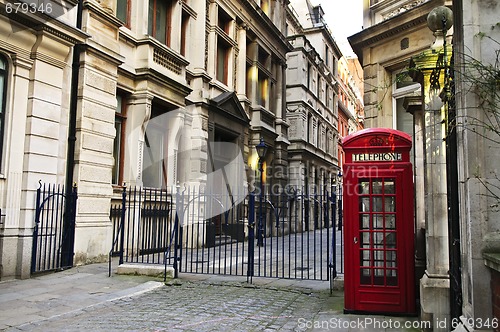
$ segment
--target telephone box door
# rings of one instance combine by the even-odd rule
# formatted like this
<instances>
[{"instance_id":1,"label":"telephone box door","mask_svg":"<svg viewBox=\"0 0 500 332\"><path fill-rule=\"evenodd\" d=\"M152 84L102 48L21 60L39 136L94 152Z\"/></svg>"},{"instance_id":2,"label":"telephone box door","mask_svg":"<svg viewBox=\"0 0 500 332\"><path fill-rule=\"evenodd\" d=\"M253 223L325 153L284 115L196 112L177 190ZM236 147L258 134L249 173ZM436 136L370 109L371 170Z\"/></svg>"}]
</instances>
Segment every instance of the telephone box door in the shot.
<instances>
[{"instance_id":1,"label":"telephone box door","mask_svg":"<svg viewBox=\"0 0 500 332\"><path fill-rule=\"evenodd\" d=\"M413 185L411 163L403 161L404 157L398 153L392 145L388 151L378 145L374 147L367 146L364 150L355 150L346 160L344 171L344 201L346 261L345 278L345 311L388 314L400 313L413 314L415 310L414 258ZM376 133L379 139L384 134ZM391 156L382 156L389 152ZM362 158L361 162L355 161Z\"/></svg>"}]
</instances>

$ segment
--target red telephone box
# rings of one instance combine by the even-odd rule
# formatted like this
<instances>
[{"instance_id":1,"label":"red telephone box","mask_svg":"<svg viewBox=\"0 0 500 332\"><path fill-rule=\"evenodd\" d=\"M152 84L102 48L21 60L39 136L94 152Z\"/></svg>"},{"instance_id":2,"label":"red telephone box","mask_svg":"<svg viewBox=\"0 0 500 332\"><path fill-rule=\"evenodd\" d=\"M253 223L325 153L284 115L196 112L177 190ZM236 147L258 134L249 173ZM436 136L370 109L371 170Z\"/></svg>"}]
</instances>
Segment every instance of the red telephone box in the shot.
<instances>
[{"instance_id":1,"label":"red telephone box","mask_svg":"<svg viewBox=\"0 0 500 332\"><path fill-rule=\"evenodd\" d=\"M414 249L414 198L412 168L409 155L412 144L410 136L401 131L377 128L361 130L342 139L345 153L343 197L344 205L345 274L344 275L345 313L415 314Z\"/></svg>"}]
</instances>

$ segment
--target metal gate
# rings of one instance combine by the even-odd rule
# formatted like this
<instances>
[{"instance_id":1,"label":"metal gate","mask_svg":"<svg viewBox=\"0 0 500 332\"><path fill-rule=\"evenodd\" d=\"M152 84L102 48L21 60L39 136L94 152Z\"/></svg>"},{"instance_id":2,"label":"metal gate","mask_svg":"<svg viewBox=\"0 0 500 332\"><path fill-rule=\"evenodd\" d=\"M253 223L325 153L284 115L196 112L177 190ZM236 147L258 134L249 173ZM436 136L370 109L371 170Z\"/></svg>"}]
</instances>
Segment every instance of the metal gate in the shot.
<instances>
[{"instance_id":1,"label":"metal gate","mask_svg":"<svg viewBox=\"0 0 500 332\"><path fill-rule=\"evenodd\" d=\"M254 192L244 197L211 193L203 187L176 188L167 194L165 190L155 189L131 189L123 191L121 200L111 207L110 216L114 226L114 242L110 254L120 255L120 263L125 262L172 265L177 272L237 275L248 277L268 277L292 279L331 280L343 270L341 238L342 225L337 216L341 216L339 198L334 190L311 194L304 191L294 191L277 195L260 195Z\"/></svg>"},{"instance_id":2,"label":"metal gate","mask_svg":"<svg viewBox=\"0 0 500 332\"><path fill-rule=\"evenodd\" d=\"M75 221L76 213L77 188L73 187L71 191L66 192L64 186L52 184L45 185L40 183L36 197L35 224L33 235L33 241L31 267L31 273L43 272L62 269L73 266Z\"/></svg>"},{"instance_id":3,"label":"metal gate","mask_svg":"<svg viewBox=\"0 0 500 332\"><path fill-rule=\"evenodd\" d=\"M297 192L277 195L260 195L252 192L247 198L237 205L232 205L228 197L213 197L190 191L181 196L181 202L191 202L180 217L181 251L179 255L180 261L179 272L240 275L250 277L271 277L292 279L328 280L335 276L336 270L335 248L337 239L336 216L336 195L325 191L320 194L310 194ZM210 214L213 205L222 210L220 214ZM201 213L203 209L198 202L205 202L205 213ZM209 212L209 218L204 217Z\"/></svg>"},{"instance_id":4,"label":"metal gate","mask_svg":"<svg viewBox=\"0 0 500 332\"><path fill-rule=\"evenodd\" d=\"M174 237L177 228L175 220L174 206L171 195L165 189L132 187L123 189L120 200L111 203L110 218L113 224L113 242L110 256L119 256L119 263L163 264L168 263L174 265L175 260L171 257Z\"/></svg>"}]
</instances>

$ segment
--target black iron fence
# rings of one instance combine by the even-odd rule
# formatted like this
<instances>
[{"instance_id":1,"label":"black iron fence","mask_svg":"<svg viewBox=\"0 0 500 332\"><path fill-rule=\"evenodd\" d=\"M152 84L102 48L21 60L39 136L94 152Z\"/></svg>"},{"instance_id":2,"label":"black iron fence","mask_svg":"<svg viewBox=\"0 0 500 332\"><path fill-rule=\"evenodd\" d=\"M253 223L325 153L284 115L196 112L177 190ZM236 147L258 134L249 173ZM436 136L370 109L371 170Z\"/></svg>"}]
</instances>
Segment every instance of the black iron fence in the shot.
<instances>
[{"instance_id":1,"label":"black iron fence","mask_svg":"<svg viewBox=\"0 0 500 332\"><path fill-rule=\"evenodd\" d=\"M335 188L311 194L298 190L277 195L261 195L254 193L241 197L211 193L203 187L177 188L168 191L159 189L141 188L124 189L120 200L114 200L110 210L110 217L113 222L113 246L110 254L120 256L120 263L128 262L172 265L177 272L223 274L267 277L321 280L331 280L339 273L343 273L343 261L341 200Z\"/></svg>"},{"instance_id":2,"label":"black iron fence","mask_svg":"<svg viewBox=\"0 0 500 332\"><path fill-rule=\"evenodd\" d=\"M246 196L242 197L211 193L202 188L192 187L177 191L177 209L179 224L179 272L242 275L247 276L248 246L248 232L249 222L248 218L249 202Z\"/></svg>"},{"instance_id":3,"label":"black iron fence","mask_svg":"<svg viewBox=\"0 0 500 332\"><path fill-rule=\"evenodd\" d=\"M40 184L36 197L35 224L33 235L32 257L31 264L31 273L43 272L61 269L73 266L74 237L77 195L77 190L74 186L68 193L62 185L48 184Z\"/></svg>"},{"instance_id":4,"label":"black iron fence","mask_svg":"<svg viewBox=\"0 0 500 332\"><path fill-rule=\"evenodd\" d=\"M174 218L172 196L164 189L132 187L123 189L120 200L111 202L110 216L113 226L113 244L110 254L120 257L119 261L122 265L124 262L131 263L164 264L166 256L171 248L175 229L173 222Z\"/></svg>"},{"instance_id":5,"label":"black iron fence","mask_svg":"<svg viewBox=\"0 0 500 332\"><path fill-rule=\"evenodd\" d=\"M324 189L318 192L310 193L304 189L278 195L253 195L255 202L256 243L253 266L253 276L317 280L330 280L336 277L338 272L342 272L342 260L339 242L342 238L341 227L337 220L339 202L335 191Z\"/></svg>"}]
</instances>

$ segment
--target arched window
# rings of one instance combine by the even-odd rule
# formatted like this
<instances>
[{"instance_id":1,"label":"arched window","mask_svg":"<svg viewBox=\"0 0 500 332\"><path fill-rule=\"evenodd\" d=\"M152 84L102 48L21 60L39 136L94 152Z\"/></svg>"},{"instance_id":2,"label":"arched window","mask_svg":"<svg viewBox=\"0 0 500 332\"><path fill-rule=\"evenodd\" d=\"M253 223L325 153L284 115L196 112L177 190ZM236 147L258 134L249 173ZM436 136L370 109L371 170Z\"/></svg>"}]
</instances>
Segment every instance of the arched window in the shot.
<instances>
[{"instance_id":1,"label":"arched window","mask_svg":"<svg viewBox=\"0 0 500 332\"><path fill-rule=\"evenodd\" d=\"M0 54L0 166L1 168L4 146L3 147L4 135L4 128L6 105L7 90L7 86L8 64L6 58Z\"/></svg>"}]
</instances>

